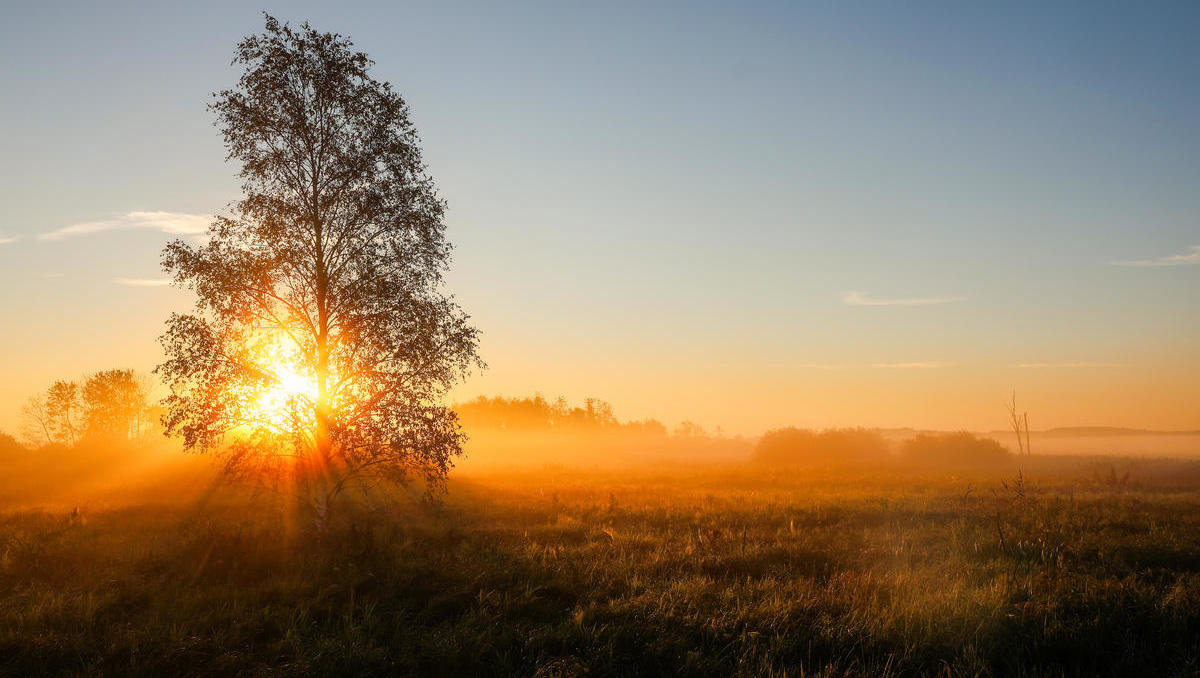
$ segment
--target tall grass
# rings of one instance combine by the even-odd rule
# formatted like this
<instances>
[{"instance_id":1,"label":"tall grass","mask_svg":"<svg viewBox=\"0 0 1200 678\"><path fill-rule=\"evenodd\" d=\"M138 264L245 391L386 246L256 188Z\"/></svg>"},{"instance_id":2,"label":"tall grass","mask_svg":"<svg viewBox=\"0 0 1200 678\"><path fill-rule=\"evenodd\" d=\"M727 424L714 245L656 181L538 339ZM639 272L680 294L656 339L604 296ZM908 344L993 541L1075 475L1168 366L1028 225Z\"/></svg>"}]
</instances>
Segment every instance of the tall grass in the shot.
<instances>
[{"instance_id":1,"label":"tall grass","mask_svg":"<svg viewBox=\"0 0 1200 678\"><path fill-rule=\"evenodd\" d=\"M18 511L0 515L0 673L15 675L695 675L1195 675L1200 659L1200 494L1134 466L1114 482L1085 462L1031 459L1018 483L1009 470L959 475L917 472L779 471L739 467L603 473L511 473L458 478L440 506L406 501L348 511L343 524L325 535L309 534L283 508L223 490L210 493L204 503L165 503L109 510Z\"/></svg>"}]
</instances>

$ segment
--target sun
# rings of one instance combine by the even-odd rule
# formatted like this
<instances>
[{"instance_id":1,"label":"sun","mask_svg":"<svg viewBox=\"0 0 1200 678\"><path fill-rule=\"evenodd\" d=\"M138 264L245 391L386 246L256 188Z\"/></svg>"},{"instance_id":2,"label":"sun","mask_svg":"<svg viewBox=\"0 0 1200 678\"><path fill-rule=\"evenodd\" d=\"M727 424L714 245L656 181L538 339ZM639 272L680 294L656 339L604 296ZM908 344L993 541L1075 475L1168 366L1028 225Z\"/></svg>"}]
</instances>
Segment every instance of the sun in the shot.
<instances>
[{"instance_id":1,"label":"sun","mask_svg":"<svg viewBox=\"0 0 1200 678\"><path fill-rule=\"evenodd\" d=\"M265 366L268 373L273 377L273 381L260 394L256 405L261 418L276 427L290 426L311 409L316 400L317 392L315 381L306 377L288 363L275 361Z\"/></svg>"},{"instance_id":2,"label":"sun","mask_svg":"<svg viewBox=\"0 0 1200 678\"><path fill-rule=\"evenodd\" d=\"M314 382L285 365L274 365L272 371L278 381L275 389L290 397L303 397L314 401L316 397L316 386Z\"/></svg>"},{"instance_id":3,"label":"sun","mask_svg":"<svg viewBox=\"0 0 1200 678\"><path fill-rule=\"evenodd\" d=\"M297 351L288 350L288 343L274 338L261 346L258 351L258 371L266 377L266 383L254 399L252 420L261 426L282 431L295 429L311 419L318 392L315 379L304 371Z\"/></svg>"}]
</instances>

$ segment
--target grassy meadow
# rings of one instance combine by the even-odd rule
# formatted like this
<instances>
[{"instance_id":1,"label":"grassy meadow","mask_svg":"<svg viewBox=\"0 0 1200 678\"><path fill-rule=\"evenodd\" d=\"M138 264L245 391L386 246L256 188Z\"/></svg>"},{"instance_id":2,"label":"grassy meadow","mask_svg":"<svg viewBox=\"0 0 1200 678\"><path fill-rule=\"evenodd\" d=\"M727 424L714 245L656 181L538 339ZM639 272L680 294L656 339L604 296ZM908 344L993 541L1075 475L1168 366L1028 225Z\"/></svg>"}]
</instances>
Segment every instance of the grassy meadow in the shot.
<instances>
[{"instance_id":1,"label":"grassy meadow","mask_svg":"<svg viewBox=\"0 0 1200 678\"><path fill-rule=\"evenodd\" d=\"M14 506L0 514L0 673L11 675L464 675L605 676L1196 675L1200 668L1200 470L1196 462L1035 457L997 469L947 472L896 465L866 472L829 468L772 468L741 464L586 471L557 468L455 474L442 502L422 502L419 492L348 504L331 530L319 535L271 498L218 487L82 505Z\"/></svg>"}]
</instances>

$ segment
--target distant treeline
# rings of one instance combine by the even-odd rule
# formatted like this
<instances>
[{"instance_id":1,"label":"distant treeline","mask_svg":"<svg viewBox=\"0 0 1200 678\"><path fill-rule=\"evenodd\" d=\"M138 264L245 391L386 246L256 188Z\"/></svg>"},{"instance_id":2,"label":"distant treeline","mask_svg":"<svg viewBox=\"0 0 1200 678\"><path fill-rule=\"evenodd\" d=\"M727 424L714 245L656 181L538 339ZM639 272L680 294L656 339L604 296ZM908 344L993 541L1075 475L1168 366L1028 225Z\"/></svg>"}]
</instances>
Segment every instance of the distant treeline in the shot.
<instances>
[{"instance_id":1,"label":"distant treeline","mask_svg":"<svg viewBox=\"0 0 1200 678\"><path fill-rule=\"evenodd\" d=\"M710 433L694 422L684 421L672 430L655 419L622 421L617 418L611 405L600 399L586 398L581 405L573 405L562 397L550 400L539 394L530 397L481 397L453 406L469 436L466 466L555 465L588 466L610 466L644 462L679 461L713 461L746 458L751 449L751 441L740 437L726 437L718 430Z\"/></svg>"},{"instance_id":2,"label":"distant treeline","mask_svg":"<svg viewBox=\"0 0 1200 678\"><path fill-rule=\"evenodd\" d=\"M573 406L561 395L552 402L539 393L531 397L515 398L481 396L473 400L455 406L462 424L469 429L497 429L514 431L589 430L603 429L635 431L666 436L667 430L663 424L655 420L621 422L615 417L611 403L595 398L586 398L582 406Z\"/></svg>"},{"instance_id":3,"label":"distant treeline","mask_svg":"<svg viewBox=\"0 0 1200 678\"><path fill-rule=\"evenodd\" d=\"M900 463L910 466L942 467L991 467L1008 463L1013 455L996 440L964 431L951 433L921 433L899 442L886 438L880 430L858 428L811 430L788 427L770 430L756 440L708 432L696 423L685 421L672 430L657 420L620 421L610 403L590 397L577 406L561 397L551 400L539 394L531 397L482 397L454 406L470 438L467 464L504 465L538 464L605 466L667 461L748 462L764 466L873 466Z\"/></svg>"},{"instance_id":4,"label":"distant treeline","mask_svg":"<svg viewBox=\"0 0 1200 678\"><path fill-rule=\"evenodd\" d=\"M778 466L817 465L848 465L875 464L898 460L918 465L943 467L950 466L975 467L1001 465L1007 463L1013 455L994 439L978 436L966 431L947 433L921 433L898 444L891 443L877 430L856 428L815 431L788 427L769 431L756 444L753 460L757 463Z\"/></svg>"},{"instance_id":5,"label":"distant treeline","mask_svg":"<svg viewBox=\"0 0 1200 678\"><path fill-rule=\"evenodd\" d=\"M770 430L757 439L712 432L689 420L671 428L654 419L621 421L608 401L588 397L580 404L538 394L527 397L481 397L453 406L469 438L462 466L520 466L524 465L619 466L666 462L749 462L763 466L869 466L902 462L909 466L952 468L1003 466L1013 459L1008 449L992 438L966 433L919 433L900 441L880 430L857 428L811 430L788 427ZM28 400L23 409L22 439L27 447L76 446L89 440L125 442L146 441L160 431L161 408L150 399L150 378L128 369L111 369L92 373L77 381L59 379ZM0 439L0 452L23 447L7 435Z\"/></svg>"}]
</instances>

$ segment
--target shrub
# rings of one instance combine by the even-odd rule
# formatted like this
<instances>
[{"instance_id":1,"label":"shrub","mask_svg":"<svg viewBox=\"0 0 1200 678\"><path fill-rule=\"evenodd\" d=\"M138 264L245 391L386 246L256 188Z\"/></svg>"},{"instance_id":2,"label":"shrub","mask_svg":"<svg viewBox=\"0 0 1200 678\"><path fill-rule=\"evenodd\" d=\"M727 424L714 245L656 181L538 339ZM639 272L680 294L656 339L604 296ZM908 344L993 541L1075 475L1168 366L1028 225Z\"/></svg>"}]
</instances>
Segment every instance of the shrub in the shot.
<instances>
[{"instance_id":1,"label":"shrub","mask_svg":"<svg viewBox=\"0 0 1200 678\"><path fill-rule=\"evenodd\" d=\"M901 452L903 457L915 463L942 466L974 466L1002 464L1011 457L1009 451L998 442L990 438L976 436L966 430L961 432L938 434L920 434L904 442Z\"/></svg>"},{"instance_id":2,"label":"shrub","mask_svg":"<svg viewBox=\"0 0 1200 678\"><path fill-rule=\"evenodd\" d=\"M0 458L9 458L22 455L28 452L27 448L19 442L12 436L0 430Z\"/></svg>"},{"instance_id":3,"label":"shrub","mask_svg":"<svg viewBox=\"0 0 1200 678\"><path fill-rule=\"evenodd\" d=\"M888 453L888 444L878 432L865 429L830 429L818 432L790 427L769 431L761 437L756 447L754 459L759 462L780 465L827 464L834 463L858 463L883 459Z\"/></svg>"}]
</instances>

